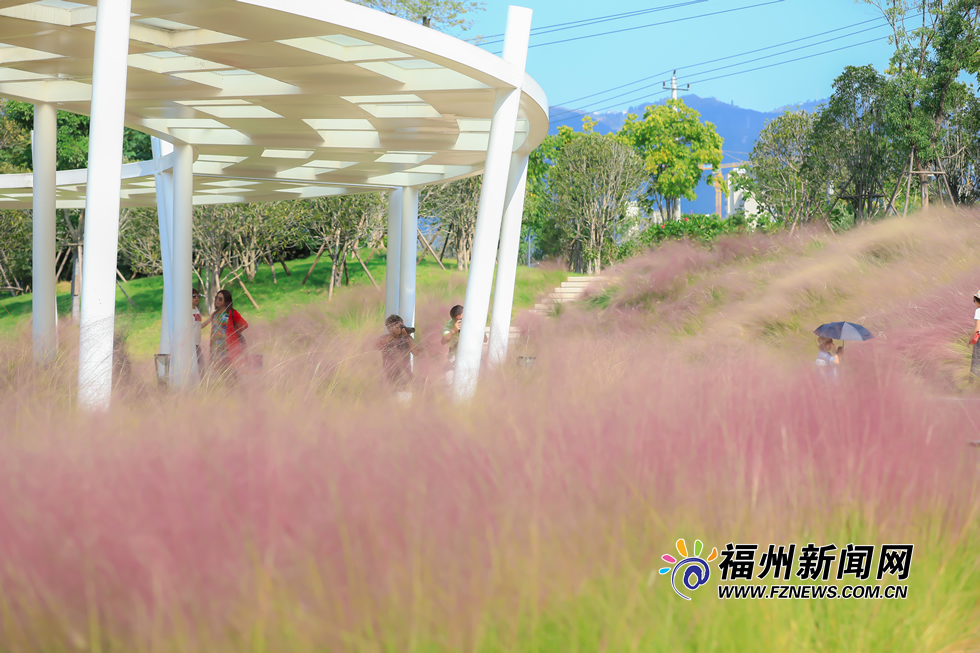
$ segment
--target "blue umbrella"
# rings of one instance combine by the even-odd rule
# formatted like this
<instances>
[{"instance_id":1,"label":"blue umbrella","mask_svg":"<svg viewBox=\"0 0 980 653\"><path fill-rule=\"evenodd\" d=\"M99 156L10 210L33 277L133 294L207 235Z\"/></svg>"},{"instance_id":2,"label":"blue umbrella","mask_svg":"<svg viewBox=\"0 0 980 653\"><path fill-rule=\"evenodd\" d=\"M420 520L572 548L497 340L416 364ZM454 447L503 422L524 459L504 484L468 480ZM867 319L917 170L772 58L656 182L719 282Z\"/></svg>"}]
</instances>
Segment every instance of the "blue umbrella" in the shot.
<instances>
[{"instance_id":1,"label":"blue umbrella","mask_svg":"<svg viewBox=\"0 0 980 653\"><path fill-rule=\"evenodd\" d=\"M874 337L866 328L860 325L848 322L837 322L820 325L813 333L818 336L838 340L847 340L862 341L870 339Z\"/></svg>"}]
</instances>

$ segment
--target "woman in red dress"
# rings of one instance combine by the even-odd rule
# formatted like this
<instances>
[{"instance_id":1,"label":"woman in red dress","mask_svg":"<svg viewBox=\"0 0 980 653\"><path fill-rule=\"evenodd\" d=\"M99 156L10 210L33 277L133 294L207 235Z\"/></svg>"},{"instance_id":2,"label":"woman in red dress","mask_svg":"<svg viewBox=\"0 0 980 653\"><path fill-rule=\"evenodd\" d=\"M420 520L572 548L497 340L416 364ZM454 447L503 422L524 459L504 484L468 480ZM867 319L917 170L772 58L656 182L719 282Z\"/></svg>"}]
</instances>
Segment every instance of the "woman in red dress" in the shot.
<instances>
[{"instance_id":1,"label":"woman in red dress","mask_svg":"<svg viewBox=\"0 0 980 653\"><path fill-rule=\"evenodd\" d=\"M202 323L202 327L211 324L210 354L210 367L219 373L229 372L234 374L234 367L238 365L244 351L244 338L241 333L249 326L244 319L233 307L233 300L230 291L222 289L215 296L215 310L209 318Z\"/></svg>"}]
</instances>

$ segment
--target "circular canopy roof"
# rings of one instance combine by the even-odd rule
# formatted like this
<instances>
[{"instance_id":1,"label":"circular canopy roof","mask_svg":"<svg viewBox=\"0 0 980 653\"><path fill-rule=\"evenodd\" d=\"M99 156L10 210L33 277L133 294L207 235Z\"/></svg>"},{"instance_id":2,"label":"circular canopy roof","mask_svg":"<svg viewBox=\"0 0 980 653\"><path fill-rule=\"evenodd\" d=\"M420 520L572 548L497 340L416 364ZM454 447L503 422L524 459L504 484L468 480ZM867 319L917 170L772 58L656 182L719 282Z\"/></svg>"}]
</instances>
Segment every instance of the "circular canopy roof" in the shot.
<instances>
[{"instance_id":1,"label":"circular canopy roof","mask_svg":"<svg viewBox=\"0 0 980 653\"><path fill-rule=\"evenodd\" d=\"M496 90L523 87L514 151L529 152L543 140L548 130L547 99L537 83L501 59L459 39L377 11L339 0L133 0L125 125L162 138L195 146L195 203L266 201L434 183L479 173L483 169ZM0 0L0 96L31 102L48 102L73 113L89 114L96 2ZM129 173L123 183L123 206L152 206L155 202L152 178ZM0 209L30 206L30 183L21 184L12 177L0 184ZM59 174L59 193L59 206L84 205L84 188L78 178Z\"/></svg>"}]
</instances>

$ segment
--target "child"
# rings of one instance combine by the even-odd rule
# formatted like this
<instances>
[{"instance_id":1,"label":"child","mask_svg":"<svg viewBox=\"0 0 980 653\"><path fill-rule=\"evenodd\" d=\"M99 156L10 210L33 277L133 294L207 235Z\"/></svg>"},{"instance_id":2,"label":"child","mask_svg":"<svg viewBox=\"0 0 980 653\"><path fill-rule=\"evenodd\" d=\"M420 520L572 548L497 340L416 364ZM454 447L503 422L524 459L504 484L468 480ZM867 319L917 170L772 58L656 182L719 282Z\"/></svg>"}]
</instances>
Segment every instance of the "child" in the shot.
<instances>
[{"instance_id":1,"label":"child","mask_svg":"<svg viewBox=\"0 0 980 653\"><path fill-rule=\"evenodd\" d=\"M401 317L397 315L390 315L385 322L388 333L377 340L376 346L382 353L383 371L384 377L388 384L397 392L405 392L413 380L413 375L411 367L411 356L418 353L418 348L411 335L415 330L405 326Z\"/></svg>"},{"instance_id":2,"label":"child","mask_svg":"<svg viewBox=\"0 0 980 653\"><path fill-rule=\"evenodd\" d=\"M445 324L441 341L443 345L449 344L449 349L445 369L445 379L447 385L452 385L454 377L454 368L459 341L459 335L461 327L461 319L463 311L463 305L454 305L450 311L450 320Z\"/></svg>"},{"instance_id":3,"label":"child","mask_svg":"<svg viewBox=\"0 0 980 653\"><path fill-rule=\"evenodd\" d=\"M818 337L818 353L816 361L817 369L829 378L836 380L838 377L838 368L843 349L843 346L839 346L834 354L833 347L834 341L830 338Z\"/></svg>"}]
</instances>

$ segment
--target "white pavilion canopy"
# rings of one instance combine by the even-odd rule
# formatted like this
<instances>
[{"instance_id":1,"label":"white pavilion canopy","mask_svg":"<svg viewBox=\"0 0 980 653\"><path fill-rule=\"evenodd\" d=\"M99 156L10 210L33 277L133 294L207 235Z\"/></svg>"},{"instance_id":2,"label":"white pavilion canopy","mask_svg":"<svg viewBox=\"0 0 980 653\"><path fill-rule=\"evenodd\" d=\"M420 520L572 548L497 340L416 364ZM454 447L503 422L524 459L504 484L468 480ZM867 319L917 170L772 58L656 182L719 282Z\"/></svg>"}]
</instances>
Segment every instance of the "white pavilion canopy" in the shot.
<instances>
[{"instance_id":1,"label":"white pavilion canopy","mask_svg":"<svg viewBox=\"0 0 980 653\"><path fill-rule=\"evenodd\" d=\"M165 140L188 143L194 146L194 203L261 202L436 183L483 172L496 90L504 88L523 88L514 151L527 153L542 141L548 129L547 98L530 77L519 78L501 59L455 37L340 0L136 0L132 3L125 116L125 125ZM96 2L0 0L0 96L36 103L41 101L78 114L90 114ZM154 178L132 169L123 175L122 206L155 206ZM31 176L0 176L0 208L31 208ZM84 172L58 174L58 208L84 207Z\"/></svg>"},{"instance_id":2,"label":"white pavilion canopy","mask_svg":"<svg viewBox=\"0 0 980 653\"><path fill-rule=\"evenodd\" d=\"M0 96L34 103L34 173L0 176L0 208L32 208L34 217L33 351L39 364L52 359L57 350L54 260L56 208L86 208L79 350L79 402L87 407L107 407L111 393L118 221L119 207L157 206L165 277L161 347L171 359L171 385L190 387L197 378L190 309L193 205L279 200L389 190L385 314L399 313L413 327L415 310L415 243L419 186L484 173L457 362L456 397L469 397L475 388L492 285L495 293L490 360L501 361L506 352L529 153L544 140L548 129L547 97L525 71L532 11L510 6L503 58L430 28L340 0L0 0ZM56 109L92 116L87 170L55 171ZM153 135L154 160L121 164L122 125Z\"/></svg>"}]
</instances>

